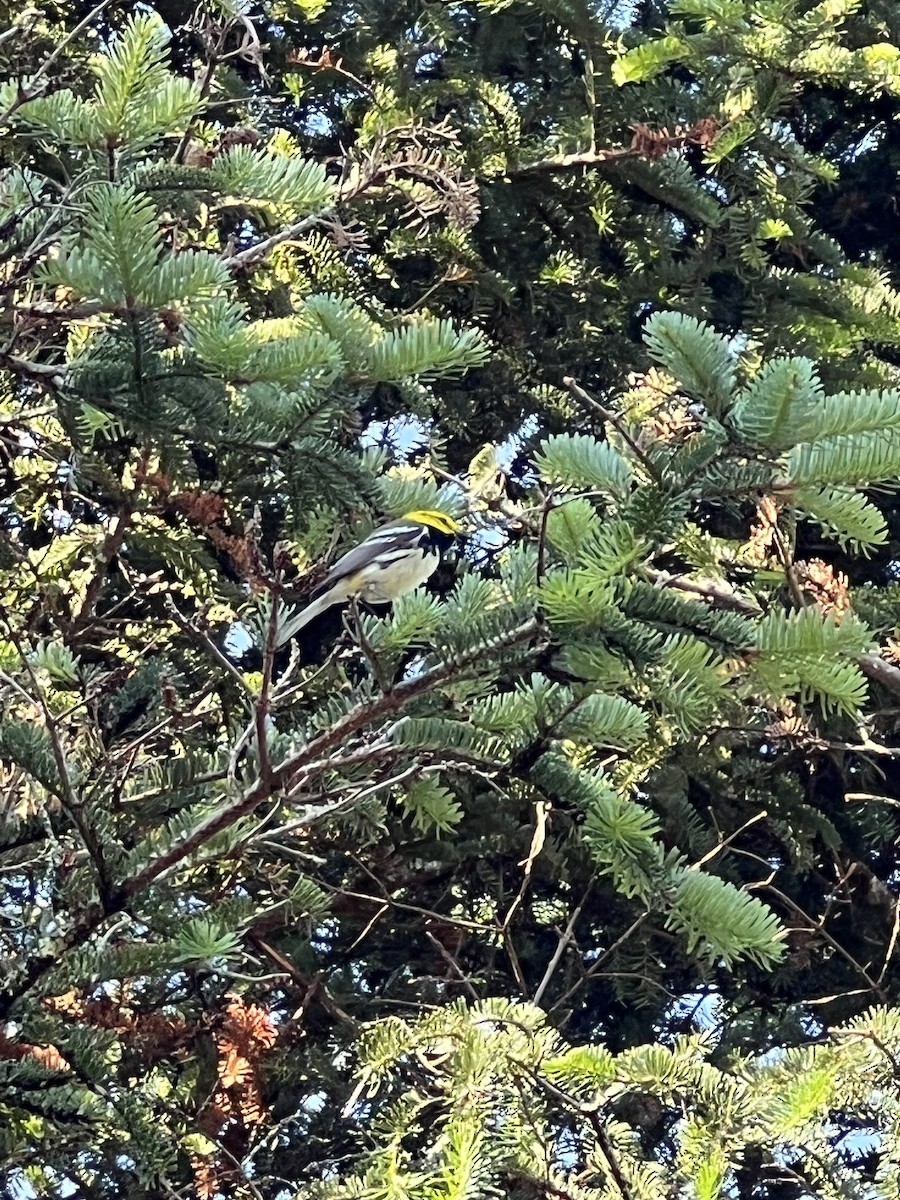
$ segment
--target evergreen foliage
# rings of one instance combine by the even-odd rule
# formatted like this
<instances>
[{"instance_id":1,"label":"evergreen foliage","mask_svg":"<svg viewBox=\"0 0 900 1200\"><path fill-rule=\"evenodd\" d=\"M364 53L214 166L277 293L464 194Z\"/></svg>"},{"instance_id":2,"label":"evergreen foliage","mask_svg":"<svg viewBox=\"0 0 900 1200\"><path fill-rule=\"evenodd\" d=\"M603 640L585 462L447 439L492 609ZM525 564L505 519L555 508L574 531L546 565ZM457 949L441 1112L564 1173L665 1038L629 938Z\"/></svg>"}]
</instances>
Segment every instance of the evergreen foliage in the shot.
<instances>
[{"instance_id":1,"label":"evergreen foliage","mask_svg":"<svg viewBox=\"0 0 900 1200\"><path fill-rule=\"evenodd\" d=\"M900 476L900 321L896 251L848 222L875 173L871 142L896 158L900 24L879 0L749 5L733 0L605 6L573 0L481 0L461 6L308 0L182 4L26 8L0 30L0 701L0 1190L9 1197L553 1197L557 1200L892 1198L900 1184L898 971L896 479ZM306 627L301 612L327 564L383 520L422 508L449 512L467 531L428 584L385 609L336 609Z\"/></svg>"}]
</instances>

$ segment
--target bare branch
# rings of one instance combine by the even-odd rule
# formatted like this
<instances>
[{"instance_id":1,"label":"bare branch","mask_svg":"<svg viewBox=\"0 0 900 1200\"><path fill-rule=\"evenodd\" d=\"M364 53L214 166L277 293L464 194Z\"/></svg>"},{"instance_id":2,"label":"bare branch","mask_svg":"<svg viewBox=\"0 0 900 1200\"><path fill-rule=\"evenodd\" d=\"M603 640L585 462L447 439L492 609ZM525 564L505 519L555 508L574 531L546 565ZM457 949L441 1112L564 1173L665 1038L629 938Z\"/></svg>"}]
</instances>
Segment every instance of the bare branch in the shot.
<instances>
[{"instance_id":1,"label":"bare branch","mask_svg":"<svg viewBox=\"0 0 900 1200\"><path fill-rule=\"evenodd\" d=\"M586 890L582 899L572 913L565 929L560 936L557 945L543 976L534 994L532 1001L535 1005L539 1005L557 967L565 951L572 941L574 936L574 930L590 891L592 882Z\"/></svg>"},{"instance_id":2,"label":"bare branch","mask_svg":"<svg viewBox=\"0 0 900 1200\"><path fill-rule=\"evenodd\" d=\"M710 600L715 606L728 609L759 617L761 610L759 605L735 591L727 582L720 582L691 579L683 575L676 575L661 571L645 568L643 572L647 579L656 586L662 588L672 588L694 594Z\"/></svg>"},{"instance_id":3,"label":"bare branch","mask_svg":"<svg viewBox=\"0 0 900 1200\"><path fill-rule=\"evenodd\" d=\"M15 373L38 383L48 390L53 391L64 385L66 366L61 364L49 364L41 363L8 354L1 354L0 359L0 367L5 366Z\"/></svg>"},{"instance_id":4,"label":"bare branch","mask_svg":"<svg viewBox=\"0 0 900 1200\"><path fill-rule=\"evenodd\" d=\"M318 225L325 224L336 216L334 208L329 207L288 226L264 240L242 251L223 257L222 261L226 268L232 271L244 270L262 260L277 246L298 237Z\"/></svg>"},{"instance_id":5,"label":"bare branch","mask_svg":"<svg viewBox=\"0 0 900 1200\"><path fill-rule=\"evenodd\" d=\"M82 31L90 25L108 6L113 0L101 0L81 21L77 23L57 45L29 81L27 87L19 87L17 97L5 112L0 115L0 126L23 104L39 95L44 90L50 70L61 55Z\"/></svg>"},{"instance_id":6,"label":"bare branch","mask_svg":"<svg viewBox=\"0 0 900 1200\"><path fill-rule=\"evenodd\" d=\"M889 663L876 653L869 653L859 657L856 661L861 670L869 677L893 693L900 695L900 668Z\"/></svg>"}]
</instances>

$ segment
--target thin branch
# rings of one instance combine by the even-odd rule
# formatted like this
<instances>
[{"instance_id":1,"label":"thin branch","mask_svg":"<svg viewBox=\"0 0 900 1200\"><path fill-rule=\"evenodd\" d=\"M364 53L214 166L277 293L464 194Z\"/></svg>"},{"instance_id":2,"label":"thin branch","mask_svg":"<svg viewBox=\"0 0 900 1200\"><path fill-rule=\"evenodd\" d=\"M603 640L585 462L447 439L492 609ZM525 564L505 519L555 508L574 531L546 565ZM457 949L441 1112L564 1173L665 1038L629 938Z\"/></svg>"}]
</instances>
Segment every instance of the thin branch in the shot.
<instances>
[{"instance_id":1,"label":"thin branch","mask_svg":"<svg viewBox=\"0 0 900 1200\"><path fill-rule=\"evenodd\" d=\"M884 1002L886 998L880 985L847 949L828 932L821 920L817 921L790 898L769 882L758 885L760 889L770 893L787 906L796 915L808 923L808 928L820 934L858 973L880 1000Z\"/></svg>"},{"instance_id":2,"label":"thin branch","mask_svg":"<svg viewBox=\"0 0 900 1200\"><path fill-rule=\"evenodd\" d=\"M389 901L383 901L377 911L373 915L362 930L347 949L345 958L349 960L356 949L364 942L368 935L381 920L385 913L389 912L390 906Z\"/></svg>"},{"instance_id":3,"label":"thin branch","mask_svg":"<svg viewBox=\"0 0 900 1200\"><path fill-rule=\"evenodd\" d=\"M93 22L113 0L102 0L81 21L76 24L54 49L30 79L27 88L19 87L17 96L6 112L0 115L1 126L20 106L39 95L45 85L42 81L56 61L81 32Z\"/></svg>"},{"instance_id":4,"label":"thin branch","mask_svg":"<svg viewBox=\"0 0 900 1200\"><path fill-rule=\"evenodd\" d=\"M351 791L347 796L332 799L323 807L319 807L312 813L308 813L301 819L279 829L278 834L296 831L301 828L307 829L348 809L356 808L366 799L388 788L394 787L412 778L419 777L436 768L425 769L417 762L402 772L371 784L360 791ZM296 803L298 798L292 794L285 796L286 802ZM330 790L328 794L333 797L335 790Z\"/></svg>"},{"instance_id":5,"label":"thin branch","mask_svg":"<svg viewBox=\"0 0 900 1200\"><path fill-rule=\"evenodd\" d=\"M322 52L318 59L312 58L307 51L292 52L287 59L289 65L298 67L316 72L329 71L333 72L353 83L370 96L375 96L374 89L359 77L343 67L343 60L339 58L332 58L328 50Z\"/></svg>"},{"instance_id":6,"label":"thin branch","mask_svg":"<svg viewBox=\"0 0 900 1200\"><path fill-rule=\"evenodd\" d=\"M9 640L15 648L31 683L33 694L29 698L32 703L37 701L50 742L53 757L60 783L60 800L78 832L93 865L97 880L98 889L105 910L109 903L110 891L108 870L102 847L93 828L85 817L84 808L75 790L58 724L50 708L36 672L9 619L7 613L3 610L3 618Z\"/></svg>"},{"instance_id":7,"label":"thin branch","mask_svg":"<svg viewBox=\"0 0 900 1200\"><path fill-rule=\"evenodd\" d=\"M829 1028L828 1033L831 1037L871 1041L880 1051L891 1065L892 1073L895 1081L900 1081L900 1063L897 1058L872 1029L857 1028L850 1030L838 1028Z\"/></svg>"},{"instance_id":8,"label":"thin branch","mask_svg":"<svg viewBox=\"0 0 900 1200\"><path fill-rule=\"evenodd\" d=\"M536 581L539 585L544 577L548 525L550 514L554 506L552 488L543 498L541 509L541 520L538 541L538 548L536 568Z\"/></svg>"},{"instance_id":9,"label":"thin branch","mask_svg":"<svg viewBox=\"0 0 900 1200\"><path fill-rule=\"evenodd\" d=\"M86 320L102 313L109 313L122 316L125 310L120 306L94 301L88 301L76 304L59 304L48 301L36 301L29 303L18 304L13 308L9 308L0 313L0 324L12 324L15 319L27 318L29 323L77 320ZM29 365L28 360L21 360L25 367Z\"/></svg>"},{"instance_id":10,"label":"thin branch","mask_svg":"<svg viewBox=\"0 0 900 1200\"><path fill-rule=\"evenodd\" d=\"M602 419L612 425L629 447L652 479L659 485L663 485L663 477L658 467L652 461L631 435L620 418L585 391L572 377L564 376L563 383L573 395L598 413Z\"/></svg>"},{"instance_id":11,"label":"thin branch","mask_svg":"<svg viewBox=\"0 0 900 1200\"><path fill-rule=\"evenodd\" d=\"M772 540L782 564L785 574L785 578L795 607L799 610L808 605L798 581L791 551L776 523L773 523L771 527Z\"/></svg>"},{"instance_id":12,"label":"thin branch","mask_svg":"<svg viewBox=\"0 0 900 1200\"><path fill-rule=\"evenodd\" d=\"M255 701L255 693L239 670L203 631L198 628L186 618L178 609L171 595L167 595L165 599L167 612L182 631L198 641L215 662L227 672L239 686L244 694Z\"/></svg>"},{"instance_id":13,"label":"thin branch","mask_svg":"<svg viewBox=\"0 0 900 1200\"><path fill-rule=\"evenodd\" d=\"M493 923L473 921L464 918L452 917L424 907L396 900L385 889L380 897L358 892L334 885L323 883L324 887L335 895L368 903L380 905L386 904L400 911L410 912L433 919L444 924L480 933L497 933L497 927ZM375 883L381 883L376 878Z\"/></svg>"},{"instance_id":14,"label":"thin branch","mask_svg":"<svg viewBox=\"0 0 900 1200\"><path fill-rule=\"evenodd\" d=\"M534 863L541 852L546 840L547 824L552 805L548 801L540 800L535 803L535 827L527 857L519 865L524 868L522 883L503 920L501 927L504 933L509 928L512 918L522 903L529 884Z\"/></svg>"},{"instance_id":15,"label":"thin branch","mask_svg":"<svg viewBox=\"0 0 900 1200\"><path fill-rule=\"evenodd\" d=\"M507 176L530 174L553 174L582 169L598 168L628 159L646 156L628 147L617 147L611 149L552 156L519 166L511 170L506 168L494 175Z\"/></svg>"},{"instance_id":16,"label":"thin branch","mask_svg":"<svg viewBox=\"0 0 900 1200\"><path fill-rule=\"evenodd\" d=\"M542 1076L533 1071L529 1071L532 1080L547 1094L573 1112L577 1113L586 1119L592 1128L599 1148L605 1160L611 1176L623 1200L633 1200L634 1194L623 1172L616 1153L605 1127L604 1120L595 1104L580 1102Z\"/></svg>"},{"instance_id":17,"label":"thin branch","mask_svg":"<svg viewBox=\"0 0 900 1200\"><path fill-rule=\"evenodd\" d=\"M528 991L527 984L518 954L513 943L509 929L505 927L500 930L502 940L516 983L523 998L527 997Z\"/></svg>"},{"instance_id":18,"label":"thin branch","mask_svg":"<svg viewBox=\"0 0 900 1200\"><path fill-rule=\"evenodd\" d=\"M883 983L896 947L898 936L900 933L900 899L894 899L894 912L891 936L883 965L877 980L880 987Z\"/></svg>"},{"instance_id":19,"label":"thin branch","mask_svg":"<svg viewBox=\"0 0 900 1200\"><path fill-rule=\"evenodd\" d=\"M764 809L746 821L729 835L720 841L690 867L691 870L698 871L707 862L713 858L732 843L744 831L767 816L768 812Z\"/></svg>"},{"instance_id":20,"label":"thin branch","mask_svg":"<svg viewBox=\"0 0 900 1200\"><path fill-rule=\"evenodd\" d=\"M222 258L222 262L229 271L243 270L265 258L275 247L300 235L335 216L335 209L328 207L291 225L287 226L272 236L244 250Z\"/></svg>"},{"instance_id":21,"label":"thin branch","mask_svg":"<svg viewBox=\"0 0 900 1200\"><path fill-rule=\"evenodd\" d=\"M551 1013L565 1004L580 990L588 979L598 974L604 963L640 928L650 915L650 910L645 910L631 924L588 968L580 980L571 986L550 1008Z\"/></svg>"},{"instance_id":22,"label":"thin branch","mask_svg":"<svg viewBox=\"0 0 900 1200\"><path fill-rule=\"evenodd\" d=\"M900 695L900 668L889 663L878 655L874 653L866 653L855 660L863 673L893 693Z\"/></svg>"},{"instance_id":23,"label":"thin branch","mask_svg":"<svg viewBox=\"0 0 900 1200\"><path fill-rule=\"evenodd\" d=\"M233 21L229 21L222 24L216 44L210 48L203 75L198 91L198 99L202 102L206 100L209 94L216 67L220 61L220 57ZM190 143L196 117L196 113L188 121L182 136L172 158L172 163L176 165L180 164Z\"/></svg>"},{"instance_id":24,"label":"thin branch","mask_svg":"<svg viewBox=\"0 0 900 1200\"><path fill-rule=\"evenodd\" d=\"M761 611L759 605L736 592L725 583L691 579L681 575L675 575L665 571L644 568L643 573L648 580L659 588L671 588L697 595L709 600L718 607L730 609L754 616L759 616Z\"/></svg>"},{"instance_id":25,"label":"thin branch","mask_svg":"<svg viewBox=\"0 0 900 1200\"><path fill-rule=\"evenodd\" d=\"M344 626L364 655L382 691L386 692L390 689L391 679L386 675L382 664L374 648L365 633L362 622L362 614L360 610L358 598L353 596L344 615Z\"/></svg>"},{"instance_id":26,"label":"thin branch","mask_svg":"<svg viewBox=\"0 0 900 1200\"><path fill-rule=\"evenodd\" d=\"M573 911L565 929L559 938L555 951L533 996L532 1003L538 1007L557 967L565 951L573 939L575 926L593 885L593 880L588 886L581 901Z\"/></svg>"},{"instance_id":27,"label":"thin branch","mask_svg":"<svg viewBox=\"0 0 900 1200\"><path fill-rule=\"evenodd\" d=\"M712 118L701 118L688 128L677 128L673 134L666 129L655 130L641 122L632 126L633 134L631 143L626 147L617 147L597 151L595 144L595 131L592 125L590 150L578 153L552 156L494 173L503 177L523 174L556 173L602 167L635 158L657 160L666 152L693 144L704 146L709 144L718 128ZM593 116L593 73L589 51L585 67L585 78L589 106Z\"/></svg>"},{"instance_id":28,"label":"thin branch","mask_svg":"<svg viewBox=\"0 0 900 1200\"><path fill-rule=\"evenodd\" d=\"M255 711L255 723L260 775L262 781L268 780L272 774L268 748L270 694L279 629L279 613L280 597L277 590L272 592L270 599L270 610L263 659L262 681Z\"/></svg>"},{"instance_id":29,"label":"thin branch","mask_svg":"<svg viewBox=\"0 0 900 1200\"><path fill-rule=\"evenodd\" d=\"M52 391L62 386L64 382L66 369L65 365L49 364L41 363L9 354L1 354L0 359L0 365L39 384L47 390Z\"/></svg>"},{"instance_id":30,"label":"thin branch","mask_svg":"<svg viewBox=\"0 0 900 1200\"><path fill-rule=\"evenodd\" d=\"M310 979L303 975L290 960L269 944L259 935L251 931L248 936L251 944L284 972L296 984L304 989L304 996L297 1013L302 1012L317 994L322 1007L339 1021L351 1026L354 1030L358 1029L358 1023L336 1004L321 981L322 975L320 971Z\"/></svg>"},{"instance_id":31,"label":"thin branch","mask_svg":"<svg viewBox=\"0 0 900 1200\"><path fill-rule=\"evenodd\" d=\"M459 980L470 999L476 1004L480 998L469 979L456 961L442 944L430 931L425 929L425 935L429 942L439 953Z\"/></svg>"}]
</instances>

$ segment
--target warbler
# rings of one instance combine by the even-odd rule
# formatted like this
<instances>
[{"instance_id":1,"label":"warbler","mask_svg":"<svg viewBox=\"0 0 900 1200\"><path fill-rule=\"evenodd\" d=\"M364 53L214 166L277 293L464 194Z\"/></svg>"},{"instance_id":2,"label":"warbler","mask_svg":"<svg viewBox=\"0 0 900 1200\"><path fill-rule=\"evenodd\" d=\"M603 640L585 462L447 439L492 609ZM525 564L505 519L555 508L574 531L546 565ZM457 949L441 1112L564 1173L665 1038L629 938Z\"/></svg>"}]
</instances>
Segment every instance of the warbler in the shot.
<instances>
[{"instance_id":1,"label":"warbler","mask_svg":"<svg viewBox=\"0 0 900 1200\"><path fill-rule=\"evenodd\" d=\"M292 634L301 629L327 609L355 598L368 603L382 604L391 602L427 581L439 565L442 547L462 532L454 518L436 510L416 510L376 529L334 564L323 581L315 590L307 607L290 622Z\"/></svg>"}]
</instances>

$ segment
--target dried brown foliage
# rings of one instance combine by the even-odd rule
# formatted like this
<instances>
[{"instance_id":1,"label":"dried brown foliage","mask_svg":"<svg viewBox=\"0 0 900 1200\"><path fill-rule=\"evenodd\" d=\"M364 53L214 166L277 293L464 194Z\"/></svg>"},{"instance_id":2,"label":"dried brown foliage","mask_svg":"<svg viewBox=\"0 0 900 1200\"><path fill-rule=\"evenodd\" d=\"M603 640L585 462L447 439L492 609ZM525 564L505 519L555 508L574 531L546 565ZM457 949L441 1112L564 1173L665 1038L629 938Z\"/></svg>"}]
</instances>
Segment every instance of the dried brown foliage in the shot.
<instances>
[{"instance_id":1,"label":"dried brown foliage","mask_svg":"<svg viewBox=\"0 0 900 1200\"><path fill-rule=\"evenodd\" d=\"M833 567L818 558L797 562L793 568L796 580L806 596L826 615L833 616L837 623L851 608L848 578L842 571L835 572Z\"/></svg>"},{"instance_id":2,"label":"dried brown foliage","mask_svg":"<svg viewBox=\"0 0 900 1200\"><path fill-rule=\"evenodd\" d=\"M688 144L694 144L705 147L711 144L715 137L719 127L715 119L710 117L702 119L687 127L676 125L671 133L668 128L653 129L642 121L631 126L633 134L629 149L633 154L656 161L670 151Z\"/></svg>"},{"instance_id":3,"label":"dried brown foliage","mask_svg":"<svg viewBox=\"0 0 900 1200\"><path fill-rule=\"evenodd\" d=\"M210 1159L196 1156L192 1159L197 1193L202 1199L222 1190L222 1184L237 1177L232 1160L246 1151L250 1131L262 1123L269 1112L263 1098L261 1063L263 1052L272 1048L278 1037L278 1030L269 1011L259 1005L247 1004L241 997L231 996L214 1035L218 1055L216 1087L197 1118L202 1131L220 1143L227 1154Z\"/></svg>"}]
</instances>

